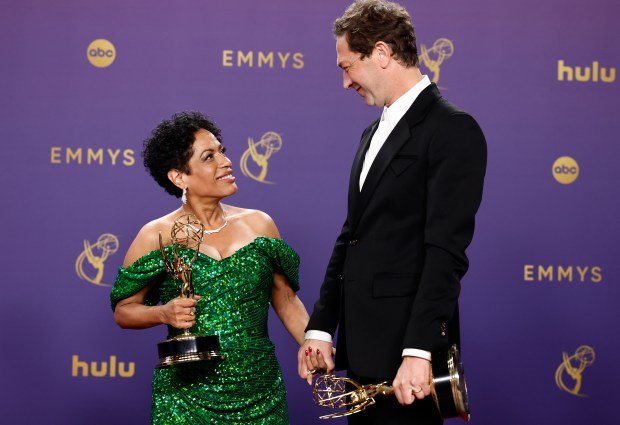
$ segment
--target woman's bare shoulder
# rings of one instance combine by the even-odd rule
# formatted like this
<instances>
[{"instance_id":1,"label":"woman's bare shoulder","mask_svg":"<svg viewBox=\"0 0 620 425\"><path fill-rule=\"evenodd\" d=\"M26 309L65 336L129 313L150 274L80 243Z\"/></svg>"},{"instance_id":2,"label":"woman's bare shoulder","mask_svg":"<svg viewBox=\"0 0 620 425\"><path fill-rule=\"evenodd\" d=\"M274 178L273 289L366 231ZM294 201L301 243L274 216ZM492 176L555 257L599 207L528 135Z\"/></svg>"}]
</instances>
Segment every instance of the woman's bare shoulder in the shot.
<instances>
[{"instance_id":1,"label":"woman's bare shoulder","mask_svg":"<svg viewBox=\"0 0 620 425\"><path fill-rule=\"evenodd\" d=\"M227 206L227 216L232 220L237 220L252 229L255 234L259 236L264 236L274 238L281 238L274 220L266 213L257 209L251 209Z\"/></svg>"},{"instance_id":2,"label":"woman's bare shoulder","mask_svg":"<svg viewBox=\"0 0 620 425\"><path fill-rule=\"evenodd\" d=\"M170 243L170 231L174 222L174 217L179 214L176 211L153 220L143 225L137 234L129 248L125 257L124 266L130 265L138 259L150 252L159 249L159 235L161 234L164 246Z\"/></svg>"}]
</instances>

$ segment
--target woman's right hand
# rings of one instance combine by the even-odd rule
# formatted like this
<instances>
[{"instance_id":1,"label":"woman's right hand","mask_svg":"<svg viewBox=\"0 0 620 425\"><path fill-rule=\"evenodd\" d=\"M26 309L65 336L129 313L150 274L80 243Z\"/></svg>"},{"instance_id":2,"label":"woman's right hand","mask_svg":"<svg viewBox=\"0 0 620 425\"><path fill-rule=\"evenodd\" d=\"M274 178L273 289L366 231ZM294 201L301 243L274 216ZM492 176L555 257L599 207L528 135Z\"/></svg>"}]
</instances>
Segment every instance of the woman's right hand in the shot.
<instances>
[{"instance_id":1,"label":"woman's right hand","mask_svg":"<svg viewBox=\"0 0 620 425\"><path fill-rule=\"evenodd\" d=\"M197 302L201 297L195 294L193 298L186 298L178 297L163 305L161 310L162 318L162 323L167 324L179 329L189 329L195 324L196 318L195 314Z\"/></svg>"},{"instance_id":2,"label":"woman's right hand","mask_svg":"<svg viewBox=\"0 0 620 425\"><path fill-rule=\"evenodd\" d=\"M325 373L329 374L333 373L335 366L333 356L335 351L331 343L319 340L311 339L306 339L298 351L298 374L300 378L305 379L311 386L314 376L318 373Z\"/></svg>"}]
</instances>

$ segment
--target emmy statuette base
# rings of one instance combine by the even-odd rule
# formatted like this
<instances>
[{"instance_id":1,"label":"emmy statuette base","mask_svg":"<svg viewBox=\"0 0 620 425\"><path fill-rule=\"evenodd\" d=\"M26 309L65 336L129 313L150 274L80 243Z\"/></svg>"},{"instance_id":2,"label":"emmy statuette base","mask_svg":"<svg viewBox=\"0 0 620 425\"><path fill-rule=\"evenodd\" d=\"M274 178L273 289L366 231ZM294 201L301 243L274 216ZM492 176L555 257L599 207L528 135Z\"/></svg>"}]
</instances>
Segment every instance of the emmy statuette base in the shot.
<instances>
[{"instance_id":1,"label":"emmy statuette base","mask_svg":"<svg viewBox=\"0 0 620 425\"><path fill-rule=\"evenodd\" d=\"M204 362L209 362L215 364L220 362L225 358L220 352L219 340L218 336L205 336L187 335L183 334L158 344L159 361L156 366L158 368L163 368L175 365L199 361Z\"/></svg>"},{"instance_id":2,"label":"emmy statuette base","mask_svg":"<svg viewBox=\"0 0 620 425\"><path fill-rule=\"evenodd\" d=\"M431 393L441 415L445 419L459 417L467 422L470 418L470 410L466 383L464 375L464 369L457 346L453 345L448 350L443 352L433 353L433 359L439 359L432 362L432 389Z\"/></svg>"}]
</instances>

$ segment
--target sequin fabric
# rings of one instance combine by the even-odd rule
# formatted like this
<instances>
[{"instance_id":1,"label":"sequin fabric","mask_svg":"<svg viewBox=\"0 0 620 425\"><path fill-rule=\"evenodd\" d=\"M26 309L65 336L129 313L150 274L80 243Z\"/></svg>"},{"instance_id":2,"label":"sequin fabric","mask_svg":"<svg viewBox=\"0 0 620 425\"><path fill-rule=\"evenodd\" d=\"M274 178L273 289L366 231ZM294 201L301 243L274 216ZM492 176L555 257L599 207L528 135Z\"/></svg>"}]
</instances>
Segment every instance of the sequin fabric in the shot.
<instances>
[{"instance_id":1,"label":"sequin fabric","mask_svg":"<svg viewBox=\"0 0 620 425\"><path fill-rule=\"evenodd\" d=\"M281 271L286 275L293 289L298 290L298 276L299 258L296 252L281 240L259 237L230 256L219 261L200 253L192 267L194 291L201 296L196 309L196 323L190 330L193 334L218 335L225 360L215 367L199 362L155 370L152 385L153 394L151 424L289 424L288 413L282 376L273 345L268 336L267 320L274 271ZM126 268L120 268L111 295L112 308L119 301L134 294L156 279L164 279L147 297L147 304L165 303L179 295L179 284L168 276L159 250L147 254ZM181 330L168 326L168 338L180 334ZM189 260L192 253L181 249L180 254ZM171 247L166 247L167 254L172 254Z\"/></svg>"}]
</instances>

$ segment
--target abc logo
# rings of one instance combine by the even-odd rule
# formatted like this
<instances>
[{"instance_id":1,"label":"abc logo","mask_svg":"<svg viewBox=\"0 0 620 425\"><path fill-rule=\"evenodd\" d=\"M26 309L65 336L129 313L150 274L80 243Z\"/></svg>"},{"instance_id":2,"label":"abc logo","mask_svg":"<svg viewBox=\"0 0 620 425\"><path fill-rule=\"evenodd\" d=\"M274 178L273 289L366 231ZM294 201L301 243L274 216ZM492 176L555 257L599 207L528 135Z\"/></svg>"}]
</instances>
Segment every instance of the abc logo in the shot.
<instances>
[{"instance_id":1,"label":"abc logo","mask_svg":"<svg viewBox=\"0 0 620 425\"><path fill-rule=\"evenodd\" d=\"M552 168L552 172L554 177L559 183L564 184L569 184L574 182L577 178L579 174L579 167L577 163L573 158L566 156L557 159L554 163Z\"/></svg>"},{"instance_id":2,"label":"abc logo","mask_svg":"<svg viewBox=\"0 0 620 425\"><path fill-rule=\"evenodd\" d=\"M87 56L90 63L95 67L102 68L110 66L114 61L116 56L116 52L115 48L113 44L107 40L103 39L98 39L91 42L87 49Z\"/></svg>"}]
</instances>

